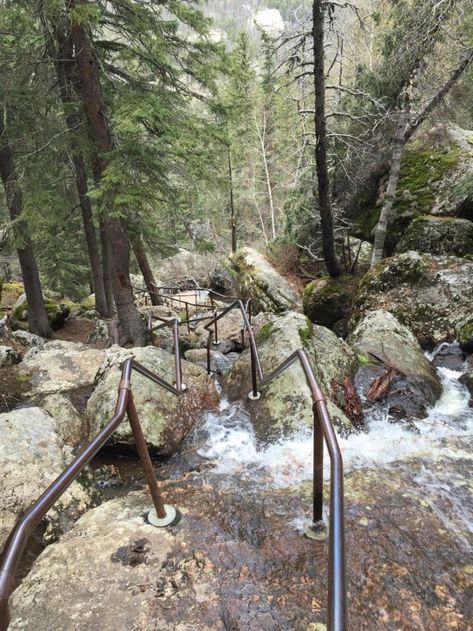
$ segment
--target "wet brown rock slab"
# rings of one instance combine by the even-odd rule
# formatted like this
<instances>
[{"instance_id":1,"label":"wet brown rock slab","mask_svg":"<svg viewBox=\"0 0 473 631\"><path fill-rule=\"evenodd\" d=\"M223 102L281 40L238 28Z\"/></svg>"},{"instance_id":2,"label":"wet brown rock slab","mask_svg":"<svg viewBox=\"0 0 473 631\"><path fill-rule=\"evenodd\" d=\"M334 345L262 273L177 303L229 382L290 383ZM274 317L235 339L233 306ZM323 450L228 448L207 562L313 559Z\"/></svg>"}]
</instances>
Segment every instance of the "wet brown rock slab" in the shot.
<instances>
[{"instance_id":1,"label":"wet brown rock slab","mask_svg":"<svg viewBox=\"0 0 473 631\"><path fill-rule=\"evenodd\" d=\"M166 501L179 506L183 514L181 523L167 531L157 530L145 523L144 514L151 502L146 492L133 493L106 503L86 514L69 533L43 553L14 597L12 630L50 631L99 629L266 630L307 631L326 619L327 543L304 539L294 522L308 516L310 509L310 484L302 484L290 489L276 489L245 475L220 476L208 470L201 474L192 473L165 485ZM459 443L455 459L425 457L381 469L358 470L346 476L347 566L351 630L406 630L439 631L470 628L473 569L467 515L471 502L471 483L466 474L470 461Z\"/></svg>"}]
</instances>

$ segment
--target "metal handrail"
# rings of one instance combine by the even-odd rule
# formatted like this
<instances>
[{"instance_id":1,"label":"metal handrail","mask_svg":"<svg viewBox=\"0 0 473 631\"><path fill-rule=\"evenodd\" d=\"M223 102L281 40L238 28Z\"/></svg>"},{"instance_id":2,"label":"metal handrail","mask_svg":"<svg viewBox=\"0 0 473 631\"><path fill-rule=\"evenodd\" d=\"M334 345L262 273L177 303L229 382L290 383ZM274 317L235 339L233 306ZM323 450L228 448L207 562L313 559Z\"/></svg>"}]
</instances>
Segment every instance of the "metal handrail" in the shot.
<instances>
[{"instance_id":1,"label":"metal handrail","mask_svg":"<svg viewBox=\"0 0 473 631\"><path fill-rule=\"evenodd\" d=\"M343 472L343 460L334 429L329 414L325 397L318 383L309 358L305 350L297 349L269 374L265 375L248 311L249 301L237 300L203 327L209 331L207 347L207 370L210 374L210 347L214 332L211 328L216 326L217 322L233 309L239 308L243 319L242 338L247 331L250 347L252 382L252 390L249 394L249 399L259 400L258 384L267 385L279 376L294 363L299 362L304 372L313 400L314 423L313 428L313 527L317 531L323 523L323 440L325 439L331 463L330 476L329 554L328 599L328 631L345 631L347 622L345 555Z\"/></svg>"},{"instance_id":2,"label":"metal handrail","mask_svg":"<svg viewBox=\"0 0 473 631\"><path fill-rule=\"evenodd\" d=\"M249 398L259 399L258 380L261 386L268 384L296 362L300 363L308 383L313 401L314 426L313 439L314 452L313 465L313 529L319 531L323 523L323 441L325 440L331 461L329 534L328 631L346 631L346 599L343 470L342 457L323 393L319 385L306 352L302 349L296 350L268 375L264 373L251 322L251 300L236 299L220 313L215 309L213 318L204 327L209 333L207 345L207 369L210 374L210 349L213 338L218 345L217 322L235 308L239 308L243 321L242 334L243 344L246 331L249 337L251 361L252 387ZM165 519L167 514L159 492L159 488L133 401L130 378L132 368L178 397L186 389L183 383L179 347L179 327L182 322L178 317L168 320L150 314L148 321L150 333L164 326L172 326L175 350L176 386L170 384L133 359L126 360L123 366L115 414L105 426L43 494L19 521L11 533L3 549L0 567L0 631L6 631L10 620L8 605L19 563L27 541L42 518L84 467L93 458L122 421L127 412L134 436L138 452L144 468L158 519ZM153 328L152 319L160 320L161 324Z\"/></svg>"},{"instance_id":3,"label":"metal handrail","mask_svg":"<svg viewBox=\"0 0 473 631\"><path fill-rule=\"evenodd\" d=\"M131 386L131 370L135 371L177 396L183 395L184 389L176 372L176 387L170 384L131 357L123 364L116 405L115 414L102 429L72 462L44 492L40 497L21 518L11 532L2 551L0 567L0 631L7 631L10 621L8 603L14 584L20 561L28 540L39 523L53 505L71 484L77 476L98 452L121 423L127 413L134 437L136 446L147 480L153 502L157 520L163 523L159 525L170 525L169 518L174 509L164 505L137 412L134 404Z\"/></svg>"}]
</instances>

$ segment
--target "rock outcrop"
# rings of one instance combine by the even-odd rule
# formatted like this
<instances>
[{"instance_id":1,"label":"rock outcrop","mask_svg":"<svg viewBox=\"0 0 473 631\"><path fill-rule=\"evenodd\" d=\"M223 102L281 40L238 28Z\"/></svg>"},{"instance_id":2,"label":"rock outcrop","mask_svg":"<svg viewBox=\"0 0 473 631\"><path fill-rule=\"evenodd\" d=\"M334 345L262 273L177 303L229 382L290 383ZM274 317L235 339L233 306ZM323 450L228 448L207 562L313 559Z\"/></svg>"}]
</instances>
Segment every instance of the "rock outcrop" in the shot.
<instances>
[{"instance_id":1,"label":"rock outcrop","mask_svg":"<svg viewBox=\"0 0 473 631\"><path fill-rule=\"evenodd\" d=\"M189 362L182 361L183 380L187 387L186 392L178 398L148 379L133 371L132 377L134 402L139 415L141 425L148 444L164 455L170 455L175 452L205 411L217 405L219 399L216 387L203 368ZM128 349L114 348L98 371L95 380L95 389L89 400L86 411L92 435L96 434L114 414L122 364L127 358L132 356L139 362L169 383L173 383L175 378L174 356L162 349L151 347ZM134 439L126 418L113 435L110 441L128 446L134 446Z\"/></svg>"},{"instance_id":2,"label":"rock outcrop","mask_svg":"<svg viewBox=\"0 0 473 631\"><path fill-rule=\"evenodd\" d=\"M342 276L334 278L325 276L311 282L305 287L303 295L303 306L305 315L316 324L330 328L341 320L347 320L350 314L351 302L360 280L352 276Z\"/></svg>"},{"instance_id":3,"label":"rock outcrop","mask_svg":"<svg viewBox=\"0 0 473 631\"><path fill-rule=\"evenodd\" d=\"M30 395L65 392L85 387L92 387L96 373L106 357L106 352L101 350L93 349L83 344L63 341L51 341L40 347L32 347L26 354L21 365L21 372L30 379L31 386Z\"/></svg>"},{"instance_id":4,"label":"rock outcrop","mask_svg":"<svg viewBox=\"0 0 473 631\"><path fill-rule=\"evenodd\" d=\"M7 535L20 515L29 507L66 467L72 459L72 451L63 444L59 422L38 406L18 409L8 413L0 414L0 469L2 473L0 477L0 548L3 544ZM89 492L80 482L74 482L48 514L46 519L53 531L65 529L69 520L77 519L89 506L92 500Z\"/></svg>"},{"instance_id":5,"label":"rock outcrop","mask_svg":"<svg viewBox=\"0 0 473 631\"><path fill-rule=\"evenodd\" d=\"M361 321L368 312L379 309L391 312L403 324L413 331L421 346L431 348L445 341L453 341L456 336L456 327L471 318L471 306L473 299L473 261L452 257L443 257L413 252L407 252L381 261L363 278L352 304L352 315L349 326L352 331Z\"/></svg>"},{"instance_id":6,"label":"rock outcrop","mask_svg":"<svg viewBox=\"0 0 473 631\"><path fill-rule=\"evenodd\" d=\"M246 298L251 298L255 311L264 311L278 314L291 309L298 309L300 305L300 300L296 293L283 276L277 272L261 253L249 247L245 247L236 252L231 258L234 268L238 275L238 288L241 295Z\"/></svg>"},{"instance_id":7,"label":"rock outcrop","mask_svg":"<svg viewBox=\"0 0 473 631\"><path fill-rule=\"evenodd\" d=\"M4 345L0 345L0 368L4 368L18 364L21 360L21 355L18 351L13 348L9 346Z\"/></svg>"},{"instance_id":8,"label":"rock outcrop","mask_svg":"<svg viewBox=\"0 0 473 631\"><path fill-rule=\"evenodd\" d=\"M328 399L329 409L334 423L343 431L350 431L353 427L344 410L345 403L343 385L345 378L353 378L357 365L356 357L351 348L328 329L314 325L302 314L291 312L283 316L273 317L258 330L257 341L264 372L268 374L293 352L300 348L305 348L311 359L316 376ZM312 401L303 371L297 363L268 385L261 388L262 397L257 401L248 401L247 396L251 389L250 353L247 349L224 377L224 387L230 398L247 400L247 406L251 412L251 418L258 437L265 441L274 439L284 433L310 428L313 424Z\"/></svg>"},{"instance_id":9,"label":"rock outcrop","mask_svg":"<svg viewBox=\"0 0 473 631\"><path fill-rule=\"evenodd\" d=\"M413 220L403 235L396 248L397 254L412 250L422 253L428 253L436 255L449 255L462 257L473 253L473 222L468 220L448 217L422 216Z\"/></svg>"},{"instance_id":10,"label":"rock outcrop","mask_svg":"<svg viewBox=\"0 0 473 631\"><path fill-rule=\"evenodd\" d=\"M391 368L395 371L386 392L382 397L383 403L387 403L390 413L400 419L425 417L428 407L434 404L441 394L441 386L435 371L424 355L414 335L390 313L382 310L378 310L368 313L347 340L359 357L361 365L356 376L356 384L359 392L365 399L374 379L381 377L385 370Z\"/></svg>"}]
</instances>

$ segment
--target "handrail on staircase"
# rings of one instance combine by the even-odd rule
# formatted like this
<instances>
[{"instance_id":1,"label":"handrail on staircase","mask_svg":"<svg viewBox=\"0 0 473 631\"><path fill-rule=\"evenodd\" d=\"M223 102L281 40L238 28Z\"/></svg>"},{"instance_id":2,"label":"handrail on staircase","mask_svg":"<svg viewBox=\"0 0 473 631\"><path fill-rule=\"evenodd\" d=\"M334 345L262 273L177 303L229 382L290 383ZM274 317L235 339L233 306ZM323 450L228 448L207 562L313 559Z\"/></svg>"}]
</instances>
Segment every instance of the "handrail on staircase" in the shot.
<instances>
[{"instance_id":1,"label":"handrail on staircase","mask_svg":"<svg viewBox=\"0 0 473 631\"><path fill-rule=\"evenodd\" d=\"M122 368L115 413L102 429L27 511L16 524L5 543L0 559L0 631L7 631L10 621L8 602L14 588L15 580L21 558L29 538L41 520L83 469L96 455L127 415L130 423L138 454L144 470L154 506L148 515L148 522L158 527L164 527L178 522L179 515L173 507L164 504L134 402L131 383L131 372L134 370L176 396L182 395L186 388L181 380L180 363L176 361L176 378L175 385L169 383L131 357L124 362Z\"/></svg>"},{"instance_id":2,"label":"handrail on staircase","mask_svg":"<svg viewBox=\"0 0 473 631\"><path fill-rule=\"evenodd\" d=\"M251 321L251 300L232 299L231 304L219 312L219 308L215 307L209 321L204 327L209 333L207 345L207 369L210 374L210 348L213 343L218 345L218 321L234 309L239 309L243 319L242 334L243 347L247 333L250 347L252 389L248 396L253 400L258 400L261 394L257 387L267 385L297 361L302 367L312 396L314 421L313 430L313 515L312 532L316 539L324 527L323 516L323 448L325 440L330 458L330 499L329 522L328 631L346 631L346 596L343 473L343 461L324 395L318 383L307 353L302 349L296 350L268 375L264 373ZM183 383L179 347L179 328L181 324L189 324L189 318L185 322L179 318L165 319L150 313L147 324L150 333L164 326L172 327L173 332L175 363L175 384L170 384L132 358L127 359L123 365L115 413L103 428L21 518L11 532L3 549L0 561L0 631L7 631L10 620L8 601L14 587L16 574L26 543L41 520L82 470L98 452L117 428L127 413L135 441L137 450L144 469L154 506L148 515L148 521L156 526L166 526L177 522L179 515L173 507L164 505L133 399L131 384L131 370L135 371L179 397L187 388ZM159 325L153 327L153 319L160 321Z\"/></svg>"}]
</instances>

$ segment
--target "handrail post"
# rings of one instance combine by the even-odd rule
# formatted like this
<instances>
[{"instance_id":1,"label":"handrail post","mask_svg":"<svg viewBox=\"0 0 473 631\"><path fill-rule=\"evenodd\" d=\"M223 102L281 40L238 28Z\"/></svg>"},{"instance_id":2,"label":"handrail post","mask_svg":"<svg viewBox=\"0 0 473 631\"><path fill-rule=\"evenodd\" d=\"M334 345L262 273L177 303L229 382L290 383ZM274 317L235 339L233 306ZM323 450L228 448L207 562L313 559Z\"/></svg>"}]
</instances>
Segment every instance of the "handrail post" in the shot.
<instances>
[{"instance_id":1,"label":"handrail post","mask_svg":"<svg viewBox=\"0 0 473 631\"><path fill-rule=\"evenodd\" d=\"M213 333L212 331L209 331L209 333L207 341L207 373L210 377L211 373L211 348Z\"/></svg>"},{"instance_id":2,"label":"handrail post","mask_svg":"<svg viewBox=\"0 0 473 631\"><path fill-rule=\"evenodd\" d=\"M185 304L186 317L187 327L188 334L190 334L190 325L189 310L189 306L187 301Z\"/></svg>"},{"instance_id":3,"label":"handrail post","mask_svg":"<svg viewBox=\"0 0 473 631\"><path fill-rule=\"evenodd\" d=\"M319 528L323 523L323 456L324 440L323 433L319 417L316 403L313 403L313 491L313 524L314 528Z\"/></svg>"},{"instance_id":4,"label":"handrail post","mask_svg":"<svg viewBox=\"0 0 473 631\"><path fill-rule=\"evenodd\" d=\"M155 473L149 454L145 439L134 403L132 392L130 390L128 399L127 410L128 417L135 441L136 446L147 480L148 485L155 509L148 514L148 521L153 525L160 527L164 527L176 523L179 518L177 511L171 506L165 505L162 499Z\"/></svg>"},{"instance_id":5,"label":"handrail post","mask_svg":"<svg viewBox=\"0 0 473 631\"><path fill-rule=\"evenodd\" d=\"M215 338L213 342L214 345L218 346L220 343L218 339L218 331L217 320L215 317L214 323L214 334ZM217 315L217 308L215 311L215 316Z\"/></svg>"},{"instance_id":6,"label":"handrail post","mask_svg":"<svg viewBox=\"0 0 473 631\"><path fill-rule=\"evenodd\" d=\"M260 392L258 392L257 374L256 369L256 355L253 341L250 335L250 345L251 367L252 387L252 391L248 395L249 400L257 400L261 397Z\"/></svg>"},{"instance_id":7,"label":"handrail post","mask_svg":"<svg viewBox=\"0 0 473 631\"><path fill-rule=\"evenodd\" d=\"M179 391L186 390L186 385L182 383L182 369L180 353L179 344L179 323L176 318L173 327L174 351L175 359L176 389Z\"/></svg>"}]
</instances>

